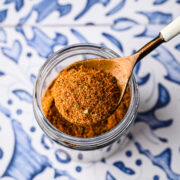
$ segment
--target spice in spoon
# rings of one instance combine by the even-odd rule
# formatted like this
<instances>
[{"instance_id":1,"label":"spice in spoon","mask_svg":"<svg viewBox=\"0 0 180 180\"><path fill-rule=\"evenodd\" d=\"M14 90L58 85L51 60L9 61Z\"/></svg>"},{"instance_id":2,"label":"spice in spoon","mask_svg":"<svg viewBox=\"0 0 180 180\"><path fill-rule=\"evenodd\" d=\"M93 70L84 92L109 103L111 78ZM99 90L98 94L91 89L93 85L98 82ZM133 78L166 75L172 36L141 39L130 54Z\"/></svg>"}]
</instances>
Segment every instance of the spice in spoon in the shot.
<instances>
[{"instance_id":1,"label":"spice in spoon","mask_svg":"<svg viewBox=\"0 0 180 180\"><path fill-rule=\"evenodd\" d=\"M94 124L109 117L116 108L118 104L120 96L120 88L118 87L116 78L109 73L104 72L104 71L93 68L88 68L82 65L78 67L75 66L67 70L61 71L56 79L52 90L52 94L54 99L55 105L59 113L68 121L75 124L86 125Z\"/></svg>"}]
</instances>

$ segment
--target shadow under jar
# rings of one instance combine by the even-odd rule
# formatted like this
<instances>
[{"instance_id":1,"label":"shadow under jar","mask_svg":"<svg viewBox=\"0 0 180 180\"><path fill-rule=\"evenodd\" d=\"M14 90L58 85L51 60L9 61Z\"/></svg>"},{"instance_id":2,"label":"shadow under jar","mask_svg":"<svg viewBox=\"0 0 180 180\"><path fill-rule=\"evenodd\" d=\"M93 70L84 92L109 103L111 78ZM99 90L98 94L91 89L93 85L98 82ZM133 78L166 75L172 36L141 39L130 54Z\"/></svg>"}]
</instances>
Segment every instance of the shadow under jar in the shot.
<instances>
[{"instance_id":1,"label":"shadow under jar","mask_svg":"<svg viewBox=\"0 0 180 180\"><path fill-rule=\"evenodd\" d=\"M138 91L137 84L133 75L132 76L129 82L130 96L131 97L129 107L125 115L121 121L113 128L109 131L101 135L93 137L87 138L83 138L79 137L71 136L60 131L50 123L46 117L43 112L42 105L42 99L44 95L46 90L54 79L56 78L60 71L69 65L77 61L95 58L115 58L120 56L108 48L92 44L76 44L63 49L57 52L50 57L41 68L37 77L36 83L34 88L33 101L33 108L36 119L39 125L47 136L53 141L57 149L59 149L68 153L72 159L76 160L85 161L96 161L109 156L124 147L127 141L127 134L134 122L137 112L139 100L139 96ZM115 118L118 118L117 114Z\"/></svg>"}]
</instances>

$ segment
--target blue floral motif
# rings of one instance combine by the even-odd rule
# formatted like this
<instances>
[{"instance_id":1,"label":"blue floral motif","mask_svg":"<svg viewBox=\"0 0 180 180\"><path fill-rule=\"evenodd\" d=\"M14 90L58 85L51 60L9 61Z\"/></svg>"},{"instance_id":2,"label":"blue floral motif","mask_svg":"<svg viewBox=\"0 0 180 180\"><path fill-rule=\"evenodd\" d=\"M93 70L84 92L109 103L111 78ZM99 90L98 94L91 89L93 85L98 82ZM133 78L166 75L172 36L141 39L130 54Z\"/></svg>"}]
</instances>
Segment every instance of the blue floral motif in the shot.
<instances>
[{"instance_id":1,"label":"blue floral motif","mask_svg":"<svg viewBox=\"0 0 180 180\"><path fill-rule=\"evenodd\" d=\"M180 51L180 44L178 44L174 47L179 51Z\"/></svg>"},{"instance_id":2,"label":"blue floral motif","mask_svg":"<svg viewBox=\"0 0 180 180\"><path fill-rule=\"evenodd\" d=\"M148 26L150 25L146 26L145 25L144 31L141 33L134 36L137 37L147 37L154 38L159 34L159 30L158 32L153 26Z\"/></svg>"},{"instance_id":3,"label":"blue floral motif","mask_svg":"<svg viewBox=\"0 0 180 180\"><path fill-rule=\"evenodd\" d=\"M106 180L116 180L108 170L106 173Z\"/></svg>"},{"instance_id":4,"label":"blue floral motif","mask_svg":"<svg viewBox=\"0 0 180 180\"><path fill-rule=\"evenodd\" d=\"M52 142L47 138L48 137L43 134L41 138L41 143L45 149L49 150L51 148Z\"/></svg>"},{"instance_id":5,"label":"blue floral motif","mask_svg":"<svg viewBox=\"0 0 180 180\"><path fill-rule=\"evenodd\" d=\"M30 81L33 83L31 84L35 84L36 78L37 77L33 74L30 75Z\"/></svg>"},{"instance_id":6,"label":"blue floral motif","mask_svg":"<svg viewBox=\"0 0 180 180\"><path fill-rule=\"evenodd\" d=\"M72 34L75 36L76 36L77 39L82 43L88 43L88 41L81 33L74 29L71 29Z\"/></svg>"},{"instance_id":7,"label":"blue floral motif","mask_svg":"<svg viewBox=\"0 0 180 180\"><path fill-rule=\"evenodd\" d=\"M60 33L56 33L56 34L55 38L52 39L45 34L44 32L39 29L35 27L32 27L33 34L34 34L32 39L28 39L24 32L22 28L18 27L20 28L17 28L17 31L21 33L24 37L28 45L34 48L41 57L48 58L52 53L53 55L54 49L53 51L54 46L58 45L62 45L64 46L68 44L68 41L66 36Z\"/></svg>"},{"instance_id":8,"label":"blue floral motif","mask_svg":"<svg viewBox=\"0 0 180 180\"><path fill-rule=\"evenodd\" d=\"M82 171L82 167L81 166L77 166L76 169L77 172L81 172Z\"/></svg>"},{"instance_id":9,"label":"blue floral motif","mask_svg":"<svg viewBox=\"0 0 180 180\"><path fill-rule=\"evenodd\" d=\"M13 47L12 48L8 48L4 47L2 49L3 54L9 58L16 63L18 63L18 61L22 51L22 46L19 40L15 40L13 44Z\"/></svg>"},{"instance_id":10,"label":"blue floral motif","mask_svg":"<svg viewBox=\"0 0 180 180\"><path fill-rule=\"evenodd\" d=\"M11 119L13 120L11 120L15 136L15 147L13 157L8 167L2 177L11 177L15 179L22 180L30 180L32 179L39 174L45 169L48 168L46 167L52 168L52 166L47 157L36 152L32 146L31 143L30 137L26 134L21 125L17 120ZM64 176L68 178L70 180L76 180L67 172L62 170L54 169L54 178ZM27 167L23 169L23 171L22 172L22 167Z\"/></svg>"},{"instance_id":11,"label":"blue floral motif","mask_svg":"<svg viewBox=\"0 0 180 180\"><path fill-rule=\"evenodd\" d=\"M180 84L180 64L175 58L171 52L163 46L160 47L155 50L157 52L153 57L157 60L163 65L167 72L167 76L166 74L165 77L166 79L175 83Z\"/></svg>"},{"instance_id":12,"label":"blue floral motif","mask_svg":"<svg viewBox=\"0 0 180 180\"><path fill-rule=\"evenodd\" d=\"M12 93L16 96L17 96L19 100L24 101L30 103L32 103L32 97L27 91L20 89L15 89L17 90L13 90Z\"/></svg>"},{"instance_id":13,"label":"blue floral motif","mask_svg":"<svg viewBox=\"0 0 180 180\"><path fill-rule=\"evenodd\" d=\"M139 71L141 66L141 62L138 62L134 68L134 72L136 79L137 82L139 86L146 84L150 78L151 74L149 73L148 73L144 76L143 77L139 77L138 73L139 75Z\"/></svg>"},{"instance_id":14,"label":"blue floral motif","mask_svg":"<svg viewBox=\"0 0 180 180\"><path fill-rule=\"evenodd\" d=\"M89 11L95 4L100 3L104 6L107 6L109 4L110 0L87 0L87 3L85 7L74 19L74 20L78 20L79 19L87 13L87 11Z\"/></svg>"},{"instance_id":15,"label":"blue floral motif","mask_svg":"<svg viewBox=\"0 0 180 180\"><path fill-rule=\"evenodd\" d=\"M35 5L33 9L38 12L38 17L36 21L39 22L46 18L49 14L56 10L60 13L60 16L64 16L70 12L71 10L71 5L69 4L64 5L60 5L57 0L50 0L52 1L46 0L44 0L39 3L40 4ZM47 8L48 7L50 8Z\"/></svg>"},{"instance_id":16,"label":"blue floral motif","mask_svg":"<svg viewBox=\"0 0 180 180\"><path fill-rule=\"evenodd\" d=\"M107 33L103 32L102 35L106 38L116 46L118 47L121 52L125 51L123 49L123 47L119 40L117 39L113 36Z\"/></svg>"},{"instance_id":17,"label":"blue floral motif","mask_svg":"<svg viewBox=\"0 0 180 180\"><path fill-rule=\"evenodd\" d=\"M150 159L155 166L157 166L163 170L169 180L179 180L180 178L180 174L174 173L170 166L171 164L171 149L169 148L165 149L161 154L154 156L153 156L149 150L144 150L140 144L141 143L135 142L135 144L139 152L140 153L144 155Z\"/></svg>"},{"instance_id":18,"label":"blue floral motif","mask_svg":"<svg viewBox=\"0 0 180 180\"><path fill-rule=\"evenodd\" d=\"M6 0L5 3L6 4L8 4L14 2L15 4L16 11L19 11L24 5L24 0Z\"/></svg>"},{"instance_id":19,"label":"blue floral motif","mask_svg":"<svg viewBox=\"0 0 180 180\"><path fill-rule=\"evenodd\" d=\"M2 28L0 28L0 42L5 43L7 42L7 39L5 38L7 38L5 30Z\"/></svg>"},{"instance_id":20,"label":"blue floral motif","mask_svg":"<svg viewBox=\"0 0 180 180\"><path fill-rule=\"evenodd\" d=\"M140 113L138 113L136 120L136 122L144 122L148 124L152 130L156 130L156 129L168 127L172 124L173 120L171 119L165 120L167 121L162 121L158 120L155 114L155 111L166 106L170 101L170 96L168 92L165 87L161 84L159 84L158 87L159 92L158 97L157 103L156 103L154 107L153 106L150 110Z\"/></svg>"},{"instance_id":21,"label":"blue floral motif","mask_svg":"<svg viewBox=\"0 0 180 180\"><path fill-rule=\"evenodd\" d=\"M6 117L10 117L11 115L10 110L9 109L5 107L0 104L0 112L4 114Z\"/></svg>"},{"instance_id":22,"label":"blue floral motif","mask_svg":"<svg viewBox=\"0 0 180 180\"><path fill-rule=\"evenodd\" d=\"M34 10L35 11L39 14L38 15L36 21L38 23L42 21L52 13L52 12L57 11L59 12L60 16L61 17L67 15L69 13L70 13L72 7L71 4L61 5L58 3L58 0L43 0L37 4L36 5L32 7L31 11L24 17L20 19L19 24L19 25L23 25L31 16Z\"/></svg>"},{"instance_id":23,"label":"blue floral motif","mask_svg":"<svg viewBox=\"0 0 180 180\"><path fill-rule=\"evenodd\" d=\"M55 170L54 178L63 177L63 176L68 178L68 180L77 180L71 176L67 171L63 171L56 169Z\"/></svg>"},{"instance_id":24,"label":"blue floral motif","mask_svg":"<svg viewBox=\"0 0 180 180\"><path fill-rule=\"evenodd\" d=\"M116 19L115 19L113 24L112 29L118 31L125 31L131 29L133 26L139 24L137 22L131 19L124 17Z\"/></svg>"},{"instance_id":25,"label":"blue floral motif","mask_svg":"<svg viewBox=\"0 0 180 180\"><path fill-rule=\"evenodd\" d=\"M59 161L61 163L69 163L71 160L71 158L69 154L65 151L61 149L57 149L59 150L56 150L55 154L57 161Z\"/></svg>"},{"instance_id":26,"label":"blue floral motif","mask_svg":"<svg viewBox=\"0 0 180 180\"><path fill-rule=\"evenodd\" d=\"M168 142L168 139L160 137L157 136L157 137L161 142L166 143Z\"/></svg>"},{"instance_id":27,"label":"blue floral motif","mask_svg":"<svg viewBox=\"0 0 180 180\"><path fill-rule=\"evenodd\" d=\"M13 177L14 179L23 180L30 180L38 174L42 172L46 167L50 167L50 164L48 160L45 156L41 155L34 150L31 145L31 141L22 128L20 123L15 120L12 120L12 125L14 130L15 136L15 144L14 154L12 159L6 171L3 176L4 177ZM24 168L23 168L23 172L21 167L26 167Z\"/></svg>"},{"instance_id":28,"label":"blue floral motif","mask_svg":"<svg viewBox=\"0 0 180 180\"><path fill-rule=\"evenodd\" d=\"M134 170L130 168L125 166L125 165L122 161L118 161L112 164L126 174L130 175L134 175L135 173L135 171Z\"/></svg>"},{"instance_id":29,"label":"blue floral motif","mask_svg":"<svg viewBox=\"0 0 180 180\"><path fill-rule=\"evenodd\" d=\"M124 7L126 0L120 0L120 2L116 5L115 6L115 7L111 9L111 10L106 13L106 16L109 16L114 14L118 12Z\"/></svg>"},{"instance_id":30,"label":"blue floral motif","mask_svg":"<svg viewBox=\"0 0 180 180\"><path fill-rule=\"evenodd\" d=\"M5 73L1 71L0 72L0 76L6 75L5 74Z\"/></svg>"},{"instance_id":31,"label":"blue floral motif","mask_svg":"<svg viewBox=\"0 0 180 180\"><path fill-rule=\"evenodd\" d=\"M153 180L159 180L159 176L157 175L156 174L153 178Z\"/></svg>"},{"instance_id":32,"label":"blue floral motif","mask_svg":"<svg viewBox=\"0 0 180 180\"><path fill-rule=\"evenodd\" d=\"M149 21L149 24L167 24L171 22L173 18L172 19L172 14L170 13L165 13L158 11L152 12L138 11L140 12L136 12L143 15L147 17Z\"/></svg>"},{"instance_id":33,"label":"blue floral motif","mask_svg":"<svg viewBox=\"0 0 180 180\"><path fill-rule=\"evenodd\" d=\"M0 147L0 159L4 158L3 157L3 153L4 153L2 149Z\"/></svg>"},{"instance_id":34,"label":"blue floral motif","mask_svg":"<svg viewBox=\"0 0 180 180\"><path fill-rule=\"evenodd\" d=\"M156 0L152 3L155 5L159 5L163 4L169 0Z\"/></svg>"},{"instance_id":35,"label":"blue floral motif","mask_svg":"<svg viewBox=\"0 0 180 180\"><path fill-rule=\"evenodd\" d=\"M0 23L4 21L6 19L7 15L7 9L0 11Z\"/></svg>"}]
</instances>

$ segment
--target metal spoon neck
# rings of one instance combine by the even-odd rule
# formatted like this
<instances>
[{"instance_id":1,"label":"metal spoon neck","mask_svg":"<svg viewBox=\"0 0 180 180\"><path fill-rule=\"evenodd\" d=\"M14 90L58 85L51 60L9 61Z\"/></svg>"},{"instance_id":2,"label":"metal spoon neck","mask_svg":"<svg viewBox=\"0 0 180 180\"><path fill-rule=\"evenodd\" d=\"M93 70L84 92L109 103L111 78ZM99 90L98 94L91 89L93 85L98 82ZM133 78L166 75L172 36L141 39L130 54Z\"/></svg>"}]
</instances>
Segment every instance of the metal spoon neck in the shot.
<instances>
[{"instance_id":1,"label":"metal spoon neck","mask_svg":"<svg viewBox=\"0 0 180 180\"><path fill-rule=\"evenodd\" d=\"M155 38L149 42L136 52L134 55L137 56L135 64L138 62L144 57L160 45L164 42L165 42L162 35L161 34L160 32L159 35Z\"/></svg>"}]
</instances>

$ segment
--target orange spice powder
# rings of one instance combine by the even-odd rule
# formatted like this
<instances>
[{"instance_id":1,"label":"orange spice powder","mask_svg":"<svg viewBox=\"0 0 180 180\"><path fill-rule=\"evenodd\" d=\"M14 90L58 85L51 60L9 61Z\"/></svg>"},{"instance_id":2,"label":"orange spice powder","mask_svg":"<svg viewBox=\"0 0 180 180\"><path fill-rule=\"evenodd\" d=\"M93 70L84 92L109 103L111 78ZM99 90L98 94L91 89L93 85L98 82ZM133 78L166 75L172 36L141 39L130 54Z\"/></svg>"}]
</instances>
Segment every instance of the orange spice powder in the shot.
<instances>
[{"instance_id":1,"label":"orange spice powder","mask_svg":"<svg viewBox=\"0 0 180 180\"><path fill-rule=\"evenodd\" d=\"M109 104L103 104L102 108L106 108L107 105L112 104L114 105L108 112L112 111L118 101L117 102L113 101L116 99L118 100L119 92L116 85L117 84L110 74L107 74L101 71L89 70L83 67L80 71L82 76L80 81L76 82L74 78L70 72L69 76L65 72L61 71L55 80L51 84L46 91L44 96L42 100L42 105L43 111L46 117L56 128L64 133L77 137L81 137L85 138L98 136L105 133L109 131L113 128L122 120L126 113L128 109L130 102L131 97L130 94L130 89L128 85L123 99L120 105L116 110L110 117L100 121L93 121L93 123L81 124L76 122L74 123L70 121L65 119L59 111L59 106L58 108L57 103L63 99L63 97L58 98L59 101L55 98L59 95L56 93L60 90L58 88L59 83L63 84L64 81L67 85L67 79L69 79L72 87L76 87L74 93L79 93L83 90L86 97L90 95L91 91L94 96L92 98L95 102L97 97L94 93L99 90L99 85L108 87L109 88L111 87L112 96L109 96L110 99L108 99ZM84 107L80 105L81 98L78 102L78 108L76 105L77 101L75 102L71 97L69 101L72 108L76 110L75 116L79 115L83 119L90 117L89 113L94 112L89 110L84 113L86 109L83 109ZM96 75L94 81L88 80L89 78L92 79L92 74ZM101 78L103 78L109 83L102 84ZM91 87L91 82L94 88L94 92L91 88L90 91L89 91L88 87ZM95 81L98 76L100 84ZM105 117L105 115L100 113L101 118ZM85 101L86 107L93 109L88 106ZM60 75L64 73L64 77ZM60 80L59 75L62 78ZM84 94L81 92L81 96ZM89 73L89 76L86 74ZM80 89L79 91L79 87L81 87ZM95 111L99 109L95 109ZM74 72L76 71L71 71ZM76 74L78 73L73 73Z\"/></svg>"}]
</instances>

